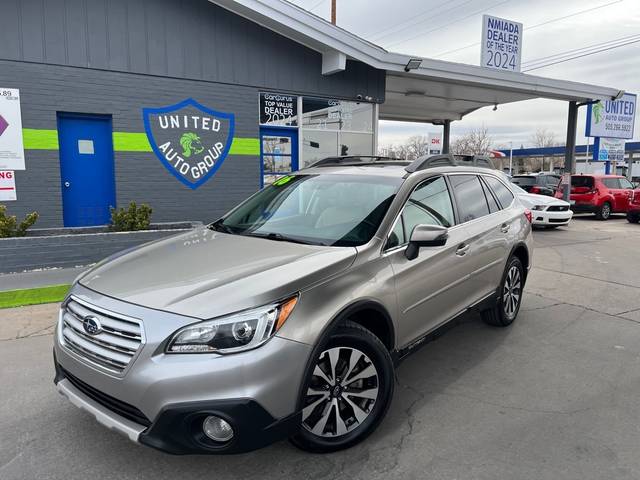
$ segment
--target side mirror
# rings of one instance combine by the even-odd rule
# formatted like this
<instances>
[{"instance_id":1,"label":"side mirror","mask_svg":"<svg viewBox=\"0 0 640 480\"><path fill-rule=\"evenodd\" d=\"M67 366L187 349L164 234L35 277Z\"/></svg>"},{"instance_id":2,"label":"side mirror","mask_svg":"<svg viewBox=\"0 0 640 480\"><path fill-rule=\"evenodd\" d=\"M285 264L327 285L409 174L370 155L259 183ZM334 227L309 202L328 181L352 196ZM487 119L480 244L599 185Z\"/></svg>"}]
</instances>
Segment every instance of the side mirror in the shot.
<instances>
[{"instance_id":1,"label":"side mirror","mask_svg":"<svg viewBox=\"0 0 640 480\"><path fill-rule=\"evenodd\" d=\"M409 243L405 251L405 255L408 260L412 260L418 257L420 247L427 247L444 246L448 238L448 229L442 226L422 224L415 226L411 234Z\"/></svg>"}]
</instances>

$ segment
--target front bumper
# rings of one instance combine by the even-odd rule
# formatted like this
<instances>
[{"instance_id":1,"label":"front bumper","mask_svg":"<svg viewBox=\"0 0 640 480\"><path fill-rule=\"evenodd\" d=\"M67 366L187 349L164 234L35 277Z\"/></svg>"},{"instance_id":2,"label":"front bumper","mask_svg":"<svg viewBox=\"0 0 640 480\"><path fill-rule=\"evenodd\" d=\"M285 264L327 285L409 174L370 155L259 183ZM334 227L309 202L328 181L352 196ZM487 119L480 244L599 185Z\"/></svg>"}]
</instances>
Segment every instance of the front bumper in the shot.
<instances>
[{"instance_id":1,"label":"front bumper","mask_svg":"<svg viewBox=\"0 0 640 480\"><path fill-rule=\"evenodd\" d=\"M152 423L142 425L115 412L106 406L86 389L78 380L63 370L56 361L56 383L58 391L77 407L91 414L102 425L125 436L134 442L144 444L171 454L222 454L243 453L257 449L293 435L300 428L301 411L280 419L275 419L257 401L250 399L233 399L213 401L191 402L167 405ZM221 444L208 439L202 432L202 423L208 415L215 415L225 419L234 429L234 438L228 442Z\"/></svg>"},{"instance_id":2,"label":"front bumper","mask_svg":"<svg viewBox=\"0 0 640 480\"><path fill-rule=\"evenodd\" d=\"M571 205L571 209L575 213L595 213L597 210L597 206L593 204L587 203L576 203Z\"/></svg>"},{"instance_id":3,"label":"front bumper","mask_svg":"<svg viewBox=\"0 0 640 480\"><path fill-rule=\"evenodd\" d=\"M533 215L533 225L540 226L554 226L565 225L569 223L572 218L573 214L573 210L563 211L536 211L532 211Z\"/></svg>"},{"instance_id":4,"label":"front bumper","mask_svg":"<svg viewBox=\"0 0 640 480\"><path fill-rule=\"evenodd\" d=\"M64 346L57 331L54 348L57 389L75 405L91 413L100 423L125 435L132 440L172 453L234 453L252 450L294 433L300 422L296 409L305 367L311 351L311 346L276 336L260 347L249 351L226 355L204 354L164 354L163 343L174 331L193 320L119 301L76 286L71 294L104 309L143 320L146 342L125 372L120 375L109 374L92 365ZM223 445L211 443L196 434L194 425L199 422L200 431L203 412L211 412L227 420L236 431L233 440Z\"/></svg>"}]
</instances>

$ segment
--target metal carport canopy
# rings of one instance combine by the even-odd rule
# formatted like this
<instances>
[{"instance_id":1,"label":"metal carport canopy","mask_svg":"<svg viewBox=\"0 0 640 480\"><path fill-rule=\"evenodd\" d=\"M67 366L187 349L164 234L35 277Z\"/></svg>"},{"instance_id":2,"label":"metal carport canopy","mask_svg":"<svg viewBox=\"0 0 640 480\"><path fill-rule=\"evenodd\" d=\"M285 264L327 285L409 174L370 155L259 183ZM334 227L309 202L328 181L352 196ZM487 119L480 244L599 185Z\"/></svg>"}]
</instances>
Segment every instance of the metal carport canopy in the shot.
<instances>
[{"instance_id":1,"label":"metal carport canopy","mask_svg":"<svg viewBox=\"0 0 640 480\"><path fill-rule=\"evenodd\" d=\"M442 123L446 120L459 120L465 115L483 107L538 98L583 102L598 99L612 98L618 93L617 89L596 86L575 82L551 79L520 73L498 71L477 66L427 59L422 59L421 68L407 72L403 70L410 57L400 55L399 63L404 62L402 70L387 70L385 103L380 106L380 119Z\"/></svg>"},{"instance_id":2,"label":"metal carport canopy","mask_svg":"<svg viewBox=\"0 0 640 480\"><path fill-rule=\"evenodd\" d=\"M385 102L380 105L379 117L383 119L440 123L446 120L459 120L465 115L481 107L537 98L582 102L599 99L613 98L618 93L618 89L547 78L520 73L498 71L477 66L424 58L419 68L406 72L405 67L410 60L419 57L387 51L285 0L211 0L209 1L321 53L323 58L322 73L328 76L346 69L346 59L356 60L386 71L386 83Z\"/></svg>"}]
</instances>

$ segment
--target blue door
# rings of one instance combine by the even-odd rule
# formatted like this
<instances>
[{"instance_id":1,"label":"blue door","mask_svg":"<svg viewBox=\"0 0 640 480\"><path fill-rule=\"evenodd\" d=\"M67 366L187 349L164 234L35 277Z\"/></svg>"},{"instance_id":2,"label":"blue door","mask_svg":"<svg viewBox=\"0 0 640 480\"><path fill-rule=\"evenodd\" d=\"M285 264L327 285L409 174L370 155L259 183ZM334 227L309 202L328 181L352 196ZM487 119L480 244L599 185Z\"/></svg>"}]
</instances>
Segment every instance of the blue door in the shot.
<instances>
[{"instance_id":1,"label":"blue door","mask_svg":"<svg viewBox=\"0 0 640 480\"><path fill-rule=\"evenodd\" d=\"M111 116L63 114L58 114L58 127L64 227L102 225L110 223L110 207L115 207L115 192L114 161Z\"/></svg>"},{"instance_id":2,"label":"blue door","mask_svg":"<svg viewBox=\"0 0 640 480\"><path fill-rule=\"evenodd\" d=\"M279 178L292 172L298 170L298 133L297 129L272 127L267 128L263 127L260 131L261 173L261 188L272 183Z\"/></svg>"}]
</instances>

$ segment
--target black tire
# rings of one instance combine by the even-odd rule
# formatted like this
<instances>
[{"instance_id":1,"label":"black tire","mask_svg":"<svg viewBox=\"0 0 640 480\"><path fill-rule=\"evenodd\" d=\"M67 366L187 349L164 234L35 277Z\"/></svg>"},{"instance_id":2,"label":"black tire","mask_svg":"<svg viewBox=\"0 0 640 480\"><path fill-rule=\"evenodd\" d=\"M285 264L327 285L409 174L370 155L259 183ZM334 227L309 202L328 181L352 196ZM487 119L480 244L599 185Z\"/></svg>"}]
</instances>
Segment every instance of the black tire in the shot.
<instances>
[{"instance_id":1,"label":"black tire","mask_svg":"<svg viewBox=\"0 0 640 480\"><path fill-rule=\"evenodd\" d=\"M318 351L317 359L310 364L302 391L301 406L303 410L303 418L300 431L290 439L291 443L303 450L319 453L326 453L348 448L362 441L374 431L387 413L394 391L394 371L392 358L384 345L372 332L359 325L349 321L337 327ZM333 386L323 387L328 383L314 373L317 365L331 381L329 351L335 352L337 348L338 356L334 366L340 390ZM339 377L349 369L349 360L354 351L365 355L354 362L352 370L344 380ZM374 400L348 396L372 391L377 384L377 395ZM377 377L371 376L352 381L350 386L345 380L353 379L362 373L366 375L373 364ZM307 396L309 388L319 391L325 389L330 396L326 401L319 395ZM338 434L338 411L340 415L342 428L350 428L346 433ZM362 408L358 411L358 415L367 414L360 422L356 420L356 409L353 404ZM313 433L310 428L321 428L322 434ZM316 402L320 402L305 412L305 407ZM330 373L325 372L328 364ZM325 424L320 423L326 418ZM354 385L362 386L357 389Z\"/></svg>"},{"instance_id":2,"label":"black tire","mask_svg":"<svg viewBox=\"0 0 640 480\"><path fill-rule=\"evenodd\" d=\"M638 213L627 213L627 219L629 223L636 223L636 224L640 222L640 214Z\"/></svg>"},{"instance_id":3,"label":"black tire","mask_svg":"<svg viewBox=\"0 0 640 480\"><path fill-rule=\"evenodd\" d=\"M601 206L597 208L595 214L597 219L599 220L603 220L604 221L609 219L611 214L611 204L608 202L604 202Z\"/></svg>"},{"instance_id":4,"label":"black tire","mask_svg":"<svg viewBox=\"0 0 640 480\"><path fill-rule=\"evenodd\" d=\"M522 263L518 257L513 256L508 261L497 293L498 299L495 307L482 311L481 315L484 322L492 326L505 327L511 325L516 318L521 305L524 282L524 269ZM508 283L510 278L509 273L512 269L516 269L518 278L519 287L509 290ZM518 297L516 304L507 304L511 296L507 296L508 291L516 294Z\"/></svg>"}]
</instances>

